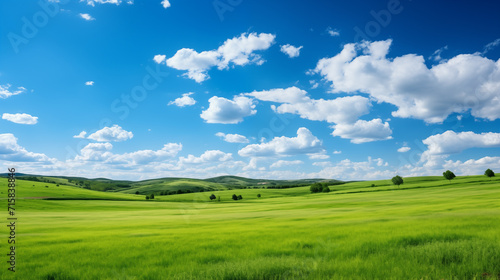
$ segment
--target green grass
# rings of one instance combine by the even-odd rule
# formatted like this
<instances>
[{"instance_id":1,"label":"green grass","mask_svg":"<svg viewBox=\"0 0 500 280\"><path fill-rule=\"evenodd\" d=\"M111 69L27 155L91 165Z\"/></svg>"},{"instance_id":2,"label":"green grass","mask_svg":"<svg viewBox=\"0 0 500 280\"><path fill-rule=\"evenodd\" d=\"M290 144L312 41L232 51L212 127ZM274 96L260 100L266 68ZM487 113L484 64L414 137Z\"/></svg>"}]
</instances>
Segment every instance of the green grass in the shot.
<instances>
[{"instance_id":1,"label":"green grass","mask_svg":"<svg viewBox=\"0 0 500 280\"><path fill-rule=\"evenodd\" d=\"M129 194L97 192L66 186L57 187L51 184L18 181L18 197L94 198L112 200L59 200L19 199L17 205L17 273L7 272L7 263L0 257L1 268L0 279L498 279L500 272L500 179L490 180L483 176L456 177L451 183L439 177L405 178L405 183L398 188L389 184L389 180L369 182L356 182L331 187L332 193L310 194L307 187L280 190L270 189L241 189L212 192L223 201L209 201L210 192L163 196L153 201L145 201L143 197ZM4 228L0 233L2 253L5 257L7 235ZM233 193L243 195L243 200L233 202L230 198ZM0 199L0 209L6 209L6 199ZM6 186L6 179L0 179L0 185ZM4 190L1 198L7 197Z\"/></svg>"}]
</instances>

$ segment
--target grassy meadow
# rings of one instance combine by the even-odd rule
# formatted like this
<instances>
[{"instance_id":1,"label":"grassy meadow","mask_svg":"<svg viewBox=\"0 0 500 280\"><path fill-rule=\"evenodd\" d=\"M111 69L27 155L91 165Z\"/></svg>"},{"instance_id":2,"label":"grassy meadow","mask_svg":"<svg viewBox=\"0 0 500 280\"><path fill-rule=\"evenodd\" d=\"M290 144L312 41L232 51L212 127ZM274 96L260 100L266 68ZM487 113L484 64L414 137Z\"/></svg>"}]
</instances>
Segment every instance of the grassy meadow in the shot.
<instances>
[{"instance_id":1,"label":"grassy meadow","mask_svg":"<svg viewBox=\"0 0 500 280\"><path fill-rule=\"evenodd\" d=\"M16 273L7 270L7 232L4 225L0 235L2 254L0 279L472 279L500 279L500 178L489 179L484 176L456 177L451 183L441 177L405 178L405 183L398 188L388 180L368 182L354 182L330 187L331 193L310 194L308 187L284 189L238 189L164 196L157 196L154 200L146 201L144 196L117 192L100 192L69 186L17 180ZM6 179L0 179L2 187L0 206L6 218ZM243 200L232 201L231 194L242 195ZM209 197L213 193L222 200L210 201Z\"/></svg>"}]
</instances>

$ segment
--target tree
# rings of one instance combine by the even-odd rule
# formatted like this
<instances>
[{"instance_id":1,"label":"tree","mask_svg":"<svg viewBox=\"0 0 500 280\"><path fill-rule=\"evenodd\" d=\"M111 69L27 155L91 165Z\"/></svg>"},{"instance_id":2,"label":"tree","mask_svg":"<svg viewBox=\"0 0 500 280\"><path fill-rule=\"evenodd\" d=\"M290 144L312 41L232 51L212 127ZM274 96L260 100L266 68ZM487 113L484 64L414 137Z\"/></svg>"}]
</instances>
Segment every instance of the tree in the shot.
<instances>
[{"instance_id":1,"label":"tree","mask_svg":"<svg viewBox=\"0 0 500 280\"><path fill-rule=\"evenodd\" d=\"M316 193L324 191L323 190L323 185L320 183L319 182L312 184L310 187L311 194L312 193Z\"/></svg>"},{"instance_id":2,"label":"tree","mask_svg":"<svg viewBox=\"0 0 500 280\"><path fill-rule=\"evenodd\" d=\"M235 193L234 195L233 193L232 198L234 200L238 200L238 198Z\"/></svg>"},{"instance_id":3,"label":"tree","mask_svg":"<svg viewBox=\"0 0 500 280\"><path fill-rule=\"evenodd\" d=\"M135 194L138 195L140 194L139 191L136 191Z\"/></svg>"},{"instance_id":4,"label":"tree","mask_svg":"<svg viewBox=\"0 0 500 280\"><path fill-rule=\"evenodd\" d=\"M147 199L145 200L147 200L151 199L150 198L147 194L145 198Z\"/></svg>"},{"instance_id":5,"label":"tree","mask_svg":"<svg viewBox=\"0 0 500 280\"><path fill-rule=\"evenodd\" d=\"M154 199L154 194L151 194L150 197L150 199Z\"/></svg>"},{"instance_id":6,"label":"tree","mask_svg":"<svg viewBox=\"0 0 500 280\"><path fill-rule=\"evenodd\" d=\"M450 181L451 184L451 180L456 177L454 173L452 171L448 170L445 172L443 172L443 176L448 180Z\"/></svg>"},{"instance_id":7,"label":"tree","mask_svg":"<svg viewBox=\"0 0 500 280\"><path fill-rule=\"evenodd\" d=\"M490 178L491 181L491 177L494 177L495 175L495 174L491 169L487 169L484 174L485 175Z\"/></svg>"},{"instance_id":8,"label":"tree","mask_svg":"<svg viewBox=\"0 0 500 280\"><path fill-rule=\"evenodd\" d=\"M328 186L324 186L322 190L323 193L329 193L330 192L330 188Z\"/></svg>"},{"instance_id":9,"label":"tree","mask_svg":"<svg viewBox=\"0 0 500 280\"><path fill-rule=\"evenodd\" d=\"M242 200L243 199L241 195L238 195L238 200Z\"/></svg>"},{"instance_id":10,"label":"tree","mask_svg":"<svg viewBox=\"0 0 500 280\"><path fill-rule=\"evenodd\" d=\"M261 194L257 194L257 197L260 198L261 196Z\"/></svg>"},{"instance_id":11,"label":"tree","mask_svg":"<svg viewBox=\"0 0 500 280\"><path fill-rule=\"evenodd\" d=\"M396 176L392 178L392 180L393 184L398 186L404 183L403 178L398 175L396 175Z\"/></svg>"},{"instance_id":12,"label":"tree","mask_svg":"<svg viewBox=\"0 0 500 280\"><path fill-rule=\"evenodd\" d=\"M212 200L216 199L216 196L213 194L211 194L210 198L209 196L210 200Z\"/></svg>"}]
</instances>

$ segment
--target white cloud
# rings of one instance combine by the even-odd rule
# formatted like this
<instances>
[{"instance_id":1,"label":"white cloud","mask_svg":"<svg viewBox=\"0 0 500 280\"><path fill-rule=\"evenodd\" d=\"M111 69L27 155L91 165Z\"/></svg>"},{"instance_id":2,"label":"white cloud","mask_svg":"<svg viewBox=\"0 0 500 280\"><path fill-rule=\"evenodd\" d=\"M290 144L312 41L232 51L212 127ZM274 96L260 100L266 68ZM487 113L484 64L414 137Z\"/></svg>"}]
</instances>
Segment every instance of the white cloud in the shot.
<instances>
[{"instance_id":1,"label":"white cloud","mask_svg":"<svg viewBox=\"0 0 500 280\"><path fill-rule=\"evenodd\" d=\"M237 134L226 134L221 132L217 132L219 133L216 133L216 136L220 137L225 141L229 143L249 143L249 141L245 136Z\"/></svg>"},{"instance_id":2,"label":"white cloud","mask_svg":"<svg viewBox=\"0 0 500 280\"><path fill-rule=\"evenodd\" d=\"M94 85L94 81L88 81L84 83L86 84L85 85L89 86L93 86Z\"/></svg>"},{"instance_id":3,"label":"white cloud","mask_svg":"<svg viewBox=\"0 0 500 280\"><path fill-rule=\"evenodd\" d=\"M441 55L443 51L448 49L448 46L444 46L446 47L443 47L435 51L435 52L428 58L433 60L439 62L443 60L441 56Z\"/></svg>"},{"instance_id":4,"label":"white cloud","mask_svg":"<svg viewBox=\"0 0 500 280\"><path fill-rule=\"evenodd\" d=\"M179 107L191 106L195 104L197 102L191 97L190 96L195 93L191 92L188 92L190 93L185 93L181 96L183 97L178 98L173 101L169 102L168 105L175 105Z\"/></svg>"},{"instance_id":5,"label":"white cloud","mask_svg":"<svg viewBox=\"0 0 500 280\"><path fill-rule=\"evenodd\" d=\"M341 92L353 93L358 91L366 93L379 102L384 102L396 105L399 109L391 114L396 117L422 119L429 123L440 123L452 113L462 113L468 111L475 117L493 120L500 118L500 60L496 62L476 54L462 54L454 57L445 62L433 66L429 69L426 65L423 57L412 54L405 55L394 58L386 58L392 40L373 42L366 42L345 45L340 54L330 58L324 58L319 61L315 71L332 83L332 91L336 93Z\"/></svg>"},{"instance_id":6,"label":"white cloud","mask_svg":"<svg viewBox=\"0 0 500 280\"><path fill-rule=\"evenodd\" d=\"M330 158L330 156L324 153L327 151L323 151L320 153L308 154L309 159L314 160L322 159L326 159Z\"/></svg>"},{"instance_id":7,"label":"white cloud","mask_svg":"<svg viewBox=\"0 0 500 280\"><path fill-rule=\"evenodd\" d=\"M153 59L156 63L160 64L166 60L166 55L155 55Z\"/></svg>"},{"instance_id":8,"label":"white cloud","mask_svg":"<svg viewBox=\"0 0 500 280\"><path fill-rule=\"evenodd\" d=\"M499 45L500 45L500 38L498 38L492 42L488 43L484 48L484 50L482 54L484 55L491 50L495 48Z\"/></svg>"},{"instance_id":9,"label":"white cloud","mask_svg":"<svg viewBox=\"0 0 500 280\"><path fill-rule=\"evenodd\" d=\"M106 162L117 163L123 163L129 165L137 165L148 164L154 162L161 162L166 159L175 157L182 149L182 144L178 143L166 143L162 149L154 151L155 150L141 150L129 153L119 154L114 155L109 158Z\"/></svg>"},{"instance_id":10,"label":"white cloud","mask_svg":"<svg viewBox=\"0 0 500 280\"><path fill-rule=\"evenodd\" d=\"M296 87L291 87L284 89L279 88L265 91L255 91L246 95L251 96L263 101L283 103L277 107L271 107L277 112L282 114L287 113L298 114L302 118L317 121L326 121L330 123L351 123L357 120L360 116L369 113L370 104L370 99L359 96L350 96L327 100L321 99L312 99L307 96L307 92Z\"/></svg>"},{"instance_id":11,"label":"white cloud","mask_svg":"<svg viewBox=\"0 0 500 280\"><path fill-rule=\"evenodd\" d=\"M427 145L428 149L425 153L436 155L445 155L459 153L466 149L475 148L485 148L500 147L500 133L493 133L493 132L477 134L471 131L458 133L449 130L441 134L433 135L423 140L423 143Z\"/></svg>"},{"instance_id":12,"label":"white cloud","mask_svg":"<svg viewBox=\"0 0 500 280\"><path fill-rule=\"evenodd\" d=\"M231 65L243 66L249 64L255 64L260 65L265 62L260 55L254 53L254 52L268 49L274 43L275 35L264 33L244 33L239 36L227 40L216 50L203 51L199 53L193 49L187 48L183 48L177 51L175 55L166 60L166 65L174 69L188 71L183 75L200 83L209 78L207 71L211 68L217 66L219 70L226 69ZM157 54L155 61L158 63L165 61Z\"/></svg>"},{"instance_id":13,"label":"white cloud","mask_svg":"<svg viewBox=\"0 0 500 280\"><path fill-rule=\"evenodd\" d=\"M335 154L340 154L343 152L341 151L336 150L332 153Z\"/></svg>"},{"instance_id":14,"label":"white cloud","mask_svg":"<svg viewBox=\"0 0 500 280\"><path fill-rule=\"evenodd\" d=\"M18 124L24 124L33 125L37 123L38 121L38 117L35 117L28 114L23 113L19 113L15 114L4 113L1 118Z\"/></svg>"},{"instance_id":15,"label":"white cloud","mask_svg":"<svg viewBox=\"0 0 500 280\"><path fill-rule=\"evenodd\" d=\"M231 153L226 153L219 150L208 150L203 153L200 157L196 157L192 155L188 155L188 157L180 157L178 161L182 164L198 164L203 163L221 161L219 162L227 161L233 158Z\"/></svg>"},{"instance_id":16,"label":"white cloud","mask_svg":"<svg viewBox=\"0 0 500 280\"><path fill-rule=\"evenodd\" d=\"M411 148L406 146L404 146L402 147L396 150L398 151L396 152L405 153L411 150Z\"/></svg>"},{"instance_id":17,"label":"white cloud","mask_svg":"<svg viewBox=\"0 0 500 280\"><path fill-rule=\"evenodd\" d=\"M291 58L297 57L300 55L300 51L303 47L304 46L296 47L295 46L289 44L283 45L282 45L280 49L282 50L280 51L286 54Z\"/></svg>"},{"instance_id":18,"label":"white cloud","mask_svg":"<svg viewBox=\"0 0 500 280\"><path fill-rule=\"evenodd\" d=\"M171 6L170 2L167 0L162 0L161 3L162 6L166 9Z\"/></svg>"},{"instance_id":19,"label":"white cloud","mask_svg":"<svg viewBox=\"0 0 500 280\"><path fill-rule=\"evenodd\" d=\"M109 142L113 141L115 142L124 141L132 138L134 133L126 131L119 126L118 125L114 125L111 127L105 127L88 136L87 139L89 139L101 142Z\"/></svg>"},{"instance_id":20,"label":"white cloud","mask_svg":"<svg viewBox=\"0 0 500 280\"><path fill-rule=\"evenodd\" d=\"M382 120L377 118L370 121L360 120L356 121L354 124L344 123L338 124L331 127L335 129L332 133L333 136L339 136L346 139L351 139L351 142L357 144L381 140L385 140L392 139L392 131L389 126L387 122L383 123Z\"/></svg>"},{"instance_id":21,"label":"white cloud","mask_svg":"<svg viewBox=\"0 0 500 280\"><path fill-rule=\"evenodd\" d=\"M310 132L306 127L302 127L297 130L297 137L291 137L291 138L283 136L274 138L270 141L265 143L248 145L237 152L239 155L245 157L258 157L281 156L304 154L311 154L323 152L322 142Z\"/></svg>"},{"instance_id":22,"label":"white cloud","mask_svg":"<svg viewBox=\"0 0 500 280\"><path fill-rule=\"evenodd\" d=\"M470 159L463 162L459 160L457 161L446 161L444 165L443 164L443 169L452 170L455 174L460 175L477 175L484 174L485 169L493 169L494 173L498 171L493 168L500 166L500 157L491 157L487 156L476 160L474 159Z\"/></svg>"},{"instance_id":23,"label":"white cloud","mask_svg":"<svg viewBox=\"0 0 500 280\"><path fill-rule=\"evenodd\" d=\"M236 96L231 100L221 97L214 96L209 99L210 104L208 109L204 110L199 116L208 123L236 124L244 120L242 118L252 115L256 114L255 106L252 99L242 96Z\"/></svg>"},{"instance_id":24,"label":"white cloud","mask_svg":"<svg viewBox=\"0 0 500 280\"><path fill-rule=\"evenodd\" d=\"M304 163L300 160L288 161L283 160L279 160L270 165L270 168L280 168L286 166L295 165L299 165Z\"/></svg>"},{"instance_id":25,"label":"white cloud","mask_svg":"<svg viewBox=\"0 0 500 280\"><path fill-rule=\"evenodd\" d=\"M44 154L38 153L29 152L24 148L17 144L17 139L13 134L9 133L4 134L0 134L0 159L2 160L16 162L54 162L56 159L51 159Z\"/></svg>"},{"instance_id":26,"label":"white cloud","mask_svg":"<svg viewBox=\"0 0 500 280\"><path fill-rule=\"evenodd\" d=\"M79 16L84 19L88 21L91 21L96 19L94 18L90 15L86 13L80 13Z\"/></svg>"},{"instance_id":27,"label":"white cloud","mask_svg":"<svg viewBox=\"0 0 500 280\"><path fill-rule=\"evenodd\" d=\"M111 150L113 146L109 143L90 143L80 150L80 155L76 156L75 160L90 161L100 161L105 160L112 156Z\"/></svg>"},{"instance_id":28,"label":"white cloud","mask_svg":"<svg viewBox=\"0 0 500 280\"><path fill-rule=\"evenodd\" d=\"M355 162L348 159L335 163L330 166L327 163L325 168L319 172L315 173L309 174L310 177L321 178L329 178L343 180L373 180L390 178L395 175L393 171L388 168L388 164L381 158L372 159L370 156L367 161ZM323 164L317 164L320 166Z\"/></svg>"},{"instance_id":29,"label":"white cloud","mask_svg":"<svg viewBox=\"0 0 500 280\"><path fill-rule=\"evenodd\" d=\"M9 90L11 86L10 84L5 84L7 85L0 85L0 98L5 99L11 96L17 95L22 93L26 91L26 88L22 87L18 87L17 90L13 91L11 91Z\"/></svg>"},{"instance_id":30,"label":"white cloud","mask_svg":"<svg viewBox=\"0 0 500 280\"><path fill-rule=\"evenodd\" d=\"M335 37L340 36L340 32L336 29L332 29L331 27L328 27L326 30L329 35L333 37Z\"/></svg>"},{"instance_id":31,"label":"white cloud","mask_svg":"<svg viewBox=\"0 0 500 280\"><path fill-rule=\"evenodd\" d=\"M88 4L86 5L95 6L95 4L112 4L119 5L123 2L124 2L123 0L80 0L80 2L85 2ZM133 1L131 0L127 0L125 1L128 4L133 4Z\"/></svg>"},{"instance_id":32,"label":"white cloud","mask_svg":"<svg viewBox=\"0 0 500 280\"><path fill-rule=\"evenodd\" d=\"M78 135L74 135L73 138L85 139L85 137L87 133L86 131L81 131Z\"/></svg>"}]
</instances>

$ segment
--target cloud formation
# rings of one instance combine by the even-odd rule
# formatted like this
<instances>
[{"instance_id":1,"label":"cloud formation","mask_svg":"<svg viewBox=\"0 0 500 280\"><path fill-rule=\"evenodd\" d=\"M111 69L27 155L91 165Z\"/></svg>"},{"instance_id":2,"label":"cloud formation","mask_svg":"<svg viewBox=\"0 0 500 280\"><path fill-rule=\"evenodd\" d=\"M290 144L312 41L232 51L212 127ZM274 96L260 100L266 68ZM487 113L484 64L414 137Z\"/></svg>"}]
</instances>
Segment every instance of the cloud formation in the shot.
<instances>
[{"instance_id":1,"label":"cloud formation","mask_svg":"<svg viewBox=\"0 0 500 280\"><path fill-rule=\"evenodd\" d=\"M283 156L303 154L311 154L323 152L322 141L315 137L306 127L302 127L297 130L297 137L274 137L271 141L259 144L250 144L238 151L238 154L243 157L260 157Z\"/></svg>"},{"instance_id":2,"label":"cloud formation","mask_svg":"<svg viewBox=\"0 0 500 280\"><path fill-rule=\"evenodd\" d=\"M26 90L26 88L22 87L18 87L17 90L11 91L10 89L11 85L9 84L5 84L7 85L0 85L0 98L5 99L11 96L17 95L25 92Z\"/></svg>"},{"instance_id":3,"label":"cloud formation","mask_svg":"<svg viewBox=\"0 0 500 280\"><path fill-rule=\"evenodd\" d=\"M117 125L113 125L112 127L105 127L88 136L87 139L96 140L94 141L103 142L118 142L127 140L132 138L134 133L126 131L124 129Z\"/></svg>"},{"instance_id":4,"label":"cloud formation","mask_svg":"<svg viewBox=\"0 0 500 280\"><path fill-rule=\"evenodd\" d=\"M249 64L254 64L261 65L264 61L261 56L254 52L259 51L266 50L274 43L275 35L264 33L244 33L237 37L226 40L218 49L199 52L189 48L183 48L177 51L175 55L165 60L166 56L156 55L154 59L157 63L166 63L167 66L179 70L187 71L184 76L194 80L199 83L209 79L208 70L216 66L219 70L226 69L230 66L243 66Z\"/></svg>"},{"instance_id":5,"label":"cloud formation","mask_svg":"<svg viewBox=\"0 0 500 280\"><path fill-rule=\"evenodd\" d=\"M181 96L183 97L178 98L173 101L169 102L168 105L175 105L179 107L191 106L195 104L197 102L191 97L190 96L195 93L191 92L188 92L190 93L185 93Z\"/></svg>"},{"instance_id":6,"label":"cloud formation","mask_svg":"<svg viewBox=\"0 0 500 280\"><path fill-rule=\"evenodd\" d=\"M232 143L249 143L249 141L245 136L237 134L227 134L220 132L216 133L216 136L221 137L225 142Z\"/></svg>"},{"instance_id":7,"label":"cloud formation","mask_svg":"<svg viewBox=\"0 0 500 280\"><path fill-rule=\"evenodd\" d=\"M35 117L25 113L18 113L14 114L4 113L1 118L18 124L24 124L33 125L37 123L38 121L38 117Z\"/></svg>"},{"instance_id":8,"label":"cloud formation","mask_svg":"<svg viewBox=\"0 0 500 280\"><path fill-rule=\"evenodd\" d=\"M214 96L209 99L209 108L203 111L199 116L208 123L235 124L243 121L243 118L249 116L253 115L258 111L254 110L255 106L252 99L242 96L236 96L231 100L221 97Z\"/></svg>"},{"instance_id":9,"label":"cloud formation","mask_svg":"<svg viewBox=\"0 0 500 280\"><path fill-rule=\"evenodd\" d=\"M361 92L369 94L374 100L395 105L398 109L391 114L396 117L421 119L429 123L442 123L451 113L464 113L469 111L474 117L492 120L500 118L500 61L494 61L476 54L460 54L446 61L428 68L423 57L415 54L409 54L393 58L386 58L393 40L372 42L364 42L353 44L346 44L340 53L332 57L320 59L314 71L322 75L324 79L331 82L332 92L336 93L345 92L350 93Z\"/></svg>"},{"instance_id":10,"label":"cloud formation","mask_svg":"<svg viewBox=\"0 0 500 280\"><path fill-rule=\"evenodd\" d=\"M288 44L284 45L282 45L280 49L281 51L282 52L287 55L291 58L297 57L300 55L300 51L303 47L304 46L296 47L295 46Z\"/></svg>"}]
</instances>

